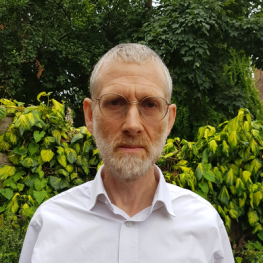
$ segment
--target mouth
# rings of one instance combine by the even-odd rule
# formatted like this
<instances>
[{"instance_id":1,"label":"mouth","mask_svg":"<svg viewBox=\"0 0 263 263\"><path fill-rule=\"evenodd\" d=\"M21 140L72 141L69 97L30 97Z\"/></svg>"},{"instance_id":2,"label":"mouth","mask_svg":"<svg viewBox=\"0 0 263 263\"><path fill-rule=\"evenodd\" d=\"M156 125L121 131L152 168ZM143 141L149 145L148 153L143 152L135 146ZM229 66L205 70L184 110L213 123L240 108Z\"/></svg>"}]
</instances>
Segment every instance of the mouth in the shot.
<instances>
[{"instance_id":1,"label":"mouth","mask_svg":"<svg viewBox=\"0 0 263 263\"><path fill-rule=\"evenodd\" d=\"M140 145L121 145L117 147L122 151L123 151L127 153L136 153L144 149L145 148Z\"/></svg>"}]
</instances>

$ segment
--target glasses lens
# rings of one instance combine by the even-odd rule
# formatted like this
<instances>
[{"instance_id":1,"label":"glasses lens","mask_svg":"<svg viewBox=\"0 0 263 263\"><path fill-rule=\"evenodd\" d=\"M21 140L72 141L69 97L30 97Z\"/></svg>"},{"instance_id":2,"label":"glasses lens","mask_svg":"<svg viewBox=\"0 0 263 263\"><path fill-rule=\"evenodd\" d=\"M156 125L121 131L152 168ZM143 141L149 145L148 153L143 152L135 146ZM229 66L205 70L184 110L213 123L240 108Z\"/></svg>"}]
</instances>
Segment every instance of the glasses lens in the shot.
<instances>
[{"instance_id":1,"label":"glasses lens","mask_svg":"<svg viewBox=\"0 0 263 263\"><path fill-rule=\"evenodd\" d=\"M127 102L125 98L120 95L114 94L104 94L100 99L100 108L101 112L106 118L115 120L119 119L126 113L127 107Z\"/></svg>"},{"instance_id":2,"label":"glasses lens","mask_svg":"<svg viewBox=\"0 0 263 263\"><path fill-rule=\"evenodd\" d=\"M141 114L145 120L149 121L150 122L157 122L163 119L167 113L168 105L166 100L160 97L146 97L141 103Z\"/></svg>"}]
</instances>

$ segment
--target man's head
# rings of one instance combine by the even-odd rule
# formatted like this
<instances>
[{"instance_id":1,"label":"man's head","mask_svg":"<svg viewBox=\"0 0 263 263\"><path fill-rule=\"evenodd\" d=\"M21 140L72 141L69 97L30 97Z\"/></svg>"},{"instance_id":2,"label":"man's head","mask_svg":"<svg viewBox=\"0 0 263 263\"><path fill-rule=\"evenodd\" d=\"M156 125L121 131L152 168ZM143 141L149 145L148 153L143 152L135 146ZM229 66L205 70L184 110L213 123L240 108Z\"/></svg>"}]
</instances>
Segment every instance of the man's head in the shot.
<instances>
[{"instance_id":1,"label":"man's head","mask_svg":"<svg viewBox=\"0 0 263 263\"><path fill-rule=\"evenodd\" d=\"M95 137L96 143L108 172L118 180L135 181L147 173L158 159L165 144L166 138L170 131L174 122L176 109L175 105L169 105L172 84L169 72L158 56L150 49L144 46L136 44L123 44L114 48L104 55L95 67L91 79L91 93L93 100L85 99L84 104L84 108L86 124L89 130ZM151 96L150 100L144 99ZM158 108L161 113L158 113Z\"/></svg>"}]
</instances>

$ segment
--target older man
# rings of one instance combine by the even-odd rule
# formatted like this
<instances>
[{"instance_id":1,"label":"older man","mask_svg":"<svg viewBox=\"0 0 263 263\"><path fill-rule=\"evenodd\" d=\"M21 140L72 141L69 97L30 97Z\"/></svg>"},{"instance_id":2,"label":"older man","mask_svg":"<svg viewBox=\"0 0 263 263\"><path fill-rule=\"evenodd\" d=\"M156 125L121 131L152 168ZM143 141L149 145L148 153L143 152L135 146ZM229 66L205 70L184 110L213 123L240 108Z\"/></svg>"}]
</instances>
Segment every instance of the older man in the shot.
<instances>
[{"instance_id":1,"label":"older man","mask_svg":"<svg viewBox=\"0 0 263 263\"><path fill-rule=\"evenodd\" d=\"M190 191L165 183L162 173L155 164L161 153L168 135L174 123L176 112L176 106L170 103L172 87L172 81L168 70L156 53L145 46L136 44L123 44L117 46L104 55L95 67L91 77L90 87L92 99L84 99L84 109L87 128L94 136L104 164L98 172L95 180L69 190L52 198L40 206L30 223L20 258L20 263L77 263L92 262L96 263L115 262L131 263L135 262L146 263L174 262L183 263L230 263L234 262L229 240L223 223L215 209L206 201Z\"/></svg>"}]
</instances>

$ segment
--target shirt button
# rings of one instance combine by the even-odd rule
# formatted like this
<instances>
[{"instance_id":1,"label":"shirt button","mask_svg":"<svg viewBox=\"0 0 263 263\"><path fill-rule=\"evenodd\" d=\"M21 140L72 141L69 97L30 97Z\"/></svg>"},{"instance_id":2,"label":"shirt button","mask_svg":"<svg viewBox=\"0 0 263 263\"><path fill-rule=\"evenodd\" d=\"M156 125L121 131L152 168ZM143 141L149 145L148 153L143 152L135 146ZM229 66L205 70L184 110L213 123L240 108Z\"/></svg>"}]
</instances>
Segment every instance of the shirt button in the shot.
<instances>
[{"instance_id":1,"label":"shirt button","mask_svg":"<svg viewBox=\"0 0 263 263\"><path fill-rule=\"evenodd\" d=\"M128 226L129 228L132 224L132 222L128 221L126 223L127 228Z\"/></svg>"}]
</instances>

